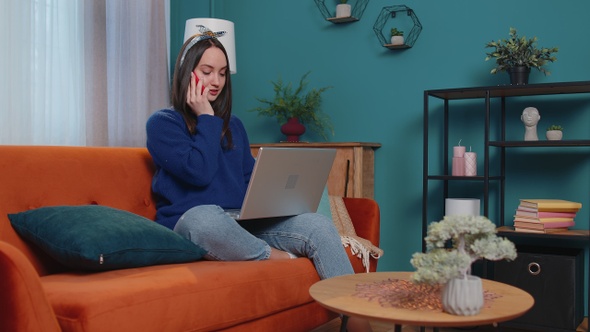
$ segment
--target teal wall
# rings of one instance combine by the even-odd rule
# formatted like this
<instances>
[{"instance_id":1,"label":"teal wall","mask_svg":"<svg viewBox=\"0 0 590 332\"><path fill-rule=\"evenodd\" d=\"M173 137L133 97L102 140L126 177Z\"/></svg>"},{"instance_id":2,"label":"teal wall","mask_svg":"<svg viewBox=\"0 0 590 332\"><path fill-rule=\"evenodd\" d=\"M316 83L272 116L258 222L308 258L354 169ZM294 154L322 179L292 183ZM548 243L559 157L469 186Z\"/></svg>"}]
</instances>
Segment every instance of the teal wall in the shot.
<instances>
[{"instance_id":1,"label":"teal wall","mask_svg":"<svg viewBox=\"0 0 590 332\"><path fill-rule=\"evenodd\" d=\"M521 35L539 37L539 46L559 47L558 61L548 66L552 74L546 77L534 69L529 83L590 80L590 45L586 33L590 28L588 0L569 0L556 5L556 1L542 0L536 1L410 0L400 3L378 0L370 0L360 21L346 24L332 24L324 19L314 1L263 0L257 1L223 0L213 1L214 8L206 1L172 0L172 58L175 60L181 41L186 18L209 16L231 20L235 23L238 71L232 78L234 90L234 113L243 120L254 143L276 142L283 139L275 120L246 111L259 105L255 97L272 97L271 81L281 76L285 81L297 81L303 73L311 70L310 85L315 87L332 86L324 95L323 108L332 118L335 131L332 141L356 141L379 142L383 146L376 151L376 198L382 211L381 246L386 252L379 264L379 270L411 270L409 262L412 253L421 250L421 232L423 91L433 89L504 84L508 82L508 74L491 75L492 62L485 62L485 43L493 39L506 38L510 27L516 27ZM573 151L558 159L550 150L544 154L526 150L508 151L514 159L509 164L516 172L508 179L507 196L507 210L514 209L520 196L553 196L556 186L565 192L560 197L581 201L584 205L578 220L582 228L588 228L590 204L590 154L587 149ZM563 124L569 137L587 138L590 121L590 104L586 96L566 103L521 101L509 105L509 136L519 140L524 133L519 117L525 106L538 106L542 117L538 136L544 136L544 128L554 121ZM403 3L414 10L424 28L413 48L401 51L390 50L381 46L373 31L373 25L382 8ZM452 134L453 139L463 139L463 144L474 144L473 149L483 157L480 141L484 132L481 121L459 112L459 127L463 130ZM550 176L539 171L541 163L547 163ZM481 108L483 104L465 103L465 109ZM587 110L585 115L569 112L572 107ZM303 140L322 141L319 137L305 134ZM534 180L521 180L522 173L530 174ZM325 0L330 9L337 0ZM519 166L532 160L533 165ZM542 181L549 181L549 186L541 185ZM478 172L484 172L481 163Z\"/></svg>"}]
</instances>

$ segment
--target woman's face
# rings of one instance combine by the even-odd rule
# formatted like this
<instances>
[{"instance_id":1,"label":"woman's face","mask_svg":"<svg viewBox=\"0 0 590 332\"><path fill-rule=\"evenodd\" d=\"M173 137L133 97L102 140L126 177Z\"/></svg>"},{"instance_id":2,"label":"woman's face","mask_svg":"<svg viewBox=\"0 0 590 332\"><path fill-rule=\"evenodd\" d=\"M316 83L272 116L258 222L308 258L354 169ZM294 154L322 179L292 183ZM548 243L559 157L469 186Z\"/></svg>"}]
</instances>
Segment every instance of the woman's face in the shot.
<instances>
[{"instance_id":1,"label":"woman's face","mask_svg":"<svg viewBox=\"0 0 590 332\"><path fill-rule=\"evenodd\" d=\"M207 99L211 102L215 101L225 86L227 70L228 65L224 54L218 47L209 47L203 54L199 62L193 71L202 82L203 86L209 88Z\"/></svg>"}]
</instances>

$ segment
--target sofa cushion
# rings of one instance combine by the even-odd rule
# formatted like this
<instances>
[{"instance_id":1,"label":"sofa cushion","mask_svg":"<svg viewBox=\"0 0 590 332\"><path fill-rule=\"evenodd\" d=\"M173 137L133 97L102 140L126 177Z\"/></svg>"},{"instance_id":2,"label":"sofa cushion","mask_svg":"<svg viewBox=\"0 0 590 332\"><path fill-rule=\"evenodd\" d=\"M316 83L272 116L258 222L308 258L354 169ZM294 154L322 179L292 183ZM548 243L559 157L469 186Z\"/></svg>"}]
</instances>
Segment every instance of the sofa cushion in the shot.
<instances>
[{"instance_id":1,"label":"sofa cushion","mask_svg":"<svg viewBox=\"0 0 590 332\"><path fill-rule=\"evenodd\" d=\"M194 261L202 257L204 250L165 227L143 217L126 211L98 205L84 205L82 206L63 206L45 207L9 215L10 222L20 236L31 241L59 262L71 268L98 271L153 265Z\"/></svg>"},{"instance_id":2,"label":"sofa cushion","mask_svg":"<svg viewBox=\"0 0 590 332\"><path fill-rule=\"evenodd\" d=\"M41 282L63 331L216 331L265 318L282 311L310 306L314 309L308 315L322 315L327 322L327 311L321 308L310 296L309 288L320 279L310 260L305 257L300 259L226 262L201 260L197 262L108 271L99 273L62 273L42 277ZM307 331L305 319L300 319L295 327L281 326L267 331ZM309 322L317 322L319 318L309 318ZM254 328L250 331L262 330Z\"/></svg>"}]
</instances>

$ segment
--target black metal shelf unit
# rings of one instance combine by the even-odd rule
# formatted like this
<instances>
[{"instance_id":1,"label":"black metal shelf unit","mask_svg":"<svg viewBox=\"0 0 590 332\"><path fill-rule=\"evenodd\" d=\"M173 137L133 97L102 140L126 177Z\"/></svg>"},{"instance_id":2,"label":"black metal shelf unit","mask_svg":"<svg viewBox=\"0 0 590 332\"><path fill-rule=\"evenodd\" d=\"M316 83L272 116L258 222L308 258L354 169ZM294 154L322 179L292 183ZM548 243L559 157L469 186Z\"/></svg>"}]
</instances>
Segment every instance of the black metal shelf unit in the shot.
<instances>
[{"instance_id":1,"label":"black metal shelf unit","mask_svg":"<svg viewBox=\"0 0 590 332\"><path fill-rule=\"evenodd\" d=\"M590 81L569 82L522 85L512 85L428 90L424 91L424 134L422 225L422 239L426 236L428 224L429 192L429 182L438 181L443 183L442 189L444 198L448 198L449 190L449 183L453 181L478 181L483 183L483 215L489 216L490 208L489 190L491 182L497 183L499 194L497 211L499 212L498 233L503 236L514 238L540 238L547 241L558 240L578 241L587 246L590 242L590 230L571 230L566 233L554 234L542 234L515 232L513 227L505 226L504 220L505 212L505 201L506 149L525 147L529 148L544 147L549 148L590 147L590 139L553 141L506 141L506 99L512 97L540 96L582 94L590 94ZM484 148L483 159L484 170L483 175L472 177L463 177L450 176L449 166L449 100L466 100L468 99L482 99L485 104L483 143ZM443 102L443 126L442 137L443 143L442 174L429 174L429 120L431 116L430 103L432 98ZM500 99L500 108L499 129L499 140L491 140L490 136L491 116L491 99ZM490 174L490 148L499 149L499 156L494 162L499 164L499 174ZM590 254L586 262L590 267ZM426 250L424 240L421 249ZM590 286L587 296L590 300ZM590 305L587 313L590 317Z\"/></svg>"}]
</instances>

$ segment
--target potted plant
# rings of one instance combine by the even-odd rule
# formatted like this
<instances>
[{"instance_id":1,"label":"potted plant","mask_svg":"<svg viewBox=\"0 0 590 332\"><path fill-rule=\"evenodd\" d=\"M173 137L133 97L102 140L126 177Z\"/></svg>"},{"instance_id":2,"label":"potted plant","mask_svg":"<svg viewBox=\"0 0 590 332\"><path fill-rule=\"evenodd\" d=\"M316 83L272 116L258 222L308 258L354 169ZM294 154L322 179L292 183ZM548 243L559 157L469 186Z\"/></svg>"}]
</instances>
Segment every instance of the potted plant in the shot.
<instances>
[{"instance_id":1,"label":"potted plant","mask_svg":"<svg viewBox=\"0 0 590 332\"><path fill-rule=\"evenodd\" d=\"M347 3L349 1L347 0L339 0L339 4L336 7L336 17L339 18L346 17L350 17L351 15L351 5Z\"/></svg>"},{"instance_id":2,"label":"potted plant","mask_svg":"<svg viewBox=\"0 0 590 332\"><path fill-rule=\"evenodd\" d=\"M394 45L403 45L404 43L404 32L399 30L396 28L392 28L390 33L391 35L391 44Z\"/></svg>"},{"instance_id":3,"label":"potted plant","mask_svg":"<svg viewBox=\"0 0 590 332\"><path fill-rule=\"evenodd\" d=\"M546 134L546 138L549 140L561 140L563 136L563 127L560 125L551 125L551 126L547 128Z\"/></svg>"},{"instance_id":4,"label":"potted plant","mask_svg":"<svg viewBox=\"0 0 590 332\"><path fill-rule=\"evenodd\" d=\"M256 98L265 105L249 110L252 111L257 111L259 115L273 117L275 117L281 126L281 130L287 137L287 141L295 142L299 140L299 136L305 132L305 126L320 135L325 139L327 139L326 131L334 134L329 116L321 111L322 93L331 87L314 88L305 93L303 91L308 83L306 80L310 72L308 72L302 76L296 89L294 89L291 83L285 84L280 77L276 82L272 82L275 95L273 99ZM293 133L290 129L294 129Z\"/></svg>"},{"instance_id":5,"label":"potted plant","mask_svg":"<svg viewBox=\"0 0 590 332\"><path fill-rule=\"evenodd\" d=\"M431 223L428 228L426 239L427 253L416 253L412 256L411 263L417 271L412 274L411 280L416 283L439 284L444 285L441 300L443 308L448 313L459 315L473 315L478 313L483 305L483 292L480 278L471 274L471 264L480 259L485 259L494 261L503 259L512 260L516 258L516 250L514 244L506 238L496 236L496 225L484 216L454 215L444 217L441 221ZM463 287L475 287L474 290L465 291L459 290ZM458 296L452 292L465 292L469 296Z\"/></svg>"},{"instance_id":6,"label":"potted plant","mask_svg":"<svg viewBox=\"0 0 590 332\"><path fill-rule=\"evenodd\" d=\"M492 75L499 72L506 71L510 74L511 84L528 84L528 78L531 68L535 68L547 76L551 73L543 67L549 62L553 62L557 60L553 54L558 52L558 47L549 48L537 47L537 36L527 40L526 36L519 37L515 28L510 28L508 39L501 39L497 41L488 42L484 47L495 49L487 54L486 61L495 58L496 62L496 67L491 70Z\"/></svg>"}]
</instances>

